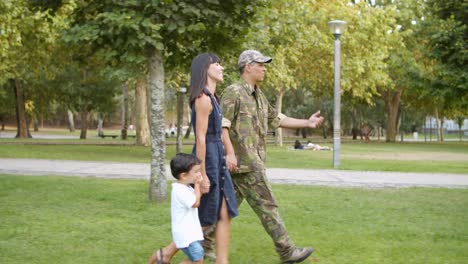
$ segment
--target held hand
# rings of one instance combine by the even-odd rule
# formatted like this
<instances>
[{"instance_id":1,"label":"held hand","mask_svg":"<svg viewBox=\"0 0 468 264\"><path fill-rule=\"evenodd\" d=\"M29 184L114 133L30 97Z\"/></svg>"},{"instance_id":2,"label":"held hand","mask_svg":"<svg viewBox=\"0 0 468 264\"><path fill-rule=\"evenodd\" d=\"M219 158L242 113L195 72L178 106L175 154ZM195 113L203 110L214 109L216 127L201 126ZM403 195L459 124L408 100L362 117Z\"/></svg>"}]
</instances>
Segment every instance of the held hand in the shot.
<instances>
[{"instance_id":1,"label":"held hand","mask_svg":"<svg viewBox=\"0 0 468 264\"><path fill-rule=\"evenodd\" d=\"M324 118L320 116L320 111L318 111L312 115L309 119L309 127L312 128L318 128L322 123L324 119Z\"/></svg>"},{"instance_id":2,"label":"held hand","mask_svg":"<svg viewBox=\"0 0 468 264\"><path fill-rule=\"evenodd\" d=\"M204 176L203 177L203 178L200 183L200 190L202 194L208 193L210 188L210 183L209 179L206 175Z\"/></svg>"},{"instance_id":3,"label":"held hand","mask_svg":"<svg viewBox=\"0 0 468 264\"><path fill-rule=\"evenodd\" d=\"M203 178L201 174L197 174L199 175L195 176L194 181L195 184L201 184L201 183L203 179Z\"/></svg>"},{"instance_id":4,"label":"held hand","mask_svg":"<svg viewBox=\"0 0 468 264\"><path fill-rule=\"evenodd\" d=\"M226 164L230 172L234 172L238 170L237 165L237 160L234 154L227 154L225 158L226 160Z\"/></svg>"}]
</instances>

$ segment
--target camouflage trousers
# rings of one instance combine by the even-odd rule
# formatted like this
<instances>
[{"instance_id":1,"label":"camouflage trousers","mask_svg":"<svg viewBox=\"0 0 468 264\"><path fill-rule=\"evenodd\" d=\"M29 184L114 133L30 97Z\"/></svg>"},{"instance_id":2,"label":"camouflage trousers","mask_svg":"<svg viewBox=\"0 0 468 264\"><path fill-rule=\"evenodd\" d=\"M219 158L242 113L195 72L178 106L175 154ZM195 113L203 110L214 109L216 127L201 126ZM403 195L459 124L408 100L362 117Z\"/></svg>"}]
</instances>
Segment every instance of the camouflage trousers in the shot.
<instances>
[{"instance_id":1,"label":"camouflage trousers","mask_svg":"<svg viewBox=\"0 0 468 264\"><path fill-rule=\"evenodd\" d=\"M265 169L244 173L232 174L232 180L234 185L238 207L241 203L245 199L257 215L261 222L265 230L271 237L275 245L277 253L282 257L289 255L294 248L293 243L288 234L284 224L278 212L278 207L273 195L271 187L266 177ZM204 232L205 239L204 242L204 247L208 252L213 251L214 245L214 227Z\"/></svg>"}]
</instances>

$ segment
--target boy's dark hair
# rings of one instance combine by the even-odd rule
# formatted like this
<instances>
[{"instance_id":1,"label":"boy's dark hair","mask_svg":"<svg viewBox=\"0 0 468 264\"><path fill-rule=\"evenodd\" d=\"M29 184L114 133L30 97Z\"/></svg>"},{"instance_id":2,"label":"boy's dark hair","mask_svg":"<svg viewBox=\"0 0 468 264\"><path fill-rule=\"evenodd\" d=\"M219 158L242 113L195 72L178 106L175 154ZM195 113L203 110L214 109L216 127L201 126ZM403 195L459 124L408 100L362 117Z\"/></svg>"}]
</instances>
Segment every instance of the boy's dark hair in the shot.
<instances>
[{"instance_id":1,"label":"boy's dark hair","mask_svg":"<svg viewBox=\"0 0 468 264\"><path fill-rule=\"evenodd\" d=\"M170 164L171 172L174 177L174 178L179 179L181 173L186 173L190 171L194 165L198 165L201 164L201 160L198 159L195 155L191 154L182 153L178 153L171 161Z\"/></svg>"}]
</instances>

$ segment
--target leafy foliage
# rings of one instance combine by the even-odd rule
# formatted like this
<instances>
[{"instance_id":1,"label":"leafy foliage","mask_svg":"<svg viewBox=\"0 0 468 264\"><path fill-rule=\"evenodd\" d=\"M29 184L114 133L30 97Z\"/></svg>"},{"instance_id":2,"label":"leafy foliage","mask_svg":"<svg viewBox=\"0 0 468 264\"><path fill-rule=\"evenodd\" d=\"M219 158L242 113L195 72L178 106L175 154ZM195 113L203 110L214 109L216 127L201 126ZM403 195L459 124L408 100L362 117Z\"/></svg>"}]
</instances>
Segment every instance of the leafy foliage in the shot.
<instances>
[{"instance_id":1,"label":"leafy foliage","mask_svg":"<svg viewBox=\"0 0 468 264\"><path fill-rule=\"evenodd\" d=\"M87 1L77 10L73 27L67 34L65 41L82 44L92 44L94 49L106 49L108 57L124 63L140 64L146 61L146 49L150 47L164 52L165 65L167 69L176 68L188 68L191 59L198 53L204 50L220 52L236 46L243 40L242 36L246 33L246 27L258 7L263 5L265 1L219 1L215 0L195 1L129 1L107 0L105 1Z\"/></svg>"},{"instance_id":2,"label":"leafy foliage","mask_svg":"<svg viewBox=\"0 0 468 264\"><path fill-rule=\"evenodd\" d=\"M59 10L53 14L47 9L41 10L29 5L30 1L22 0L15 1L5 0L0 3L0 59L2 62L0 65L0 81L11 78L17 78L24 79L23 76L28 73L34 73L39 74L45 69L48 64L55 42L61 30L66 27L65 18L73 8L73 1L68 2L63 4Z\"/></svg>"},{"instance_id":3,"label":"leafy foliage","mask_svg":"<svg viewBox=\"0 0 468 264\"><path fill-rule=\"evenodd\" d=\"M431 1L428 1L428 11L430 15L424 25L425 27L420 31L427 37L429 50L427 55L434 60L433 72L432 76L426 76L430 81L429 91L433 96L437 97L442 104L442 108L449 113L461 109L465 109L464 114L466 117L468 106L468 73L465 68L468 63L468 26L466 23L468 20L468 2L452 0L446 1Z\"/></svg>"}]
</instances>

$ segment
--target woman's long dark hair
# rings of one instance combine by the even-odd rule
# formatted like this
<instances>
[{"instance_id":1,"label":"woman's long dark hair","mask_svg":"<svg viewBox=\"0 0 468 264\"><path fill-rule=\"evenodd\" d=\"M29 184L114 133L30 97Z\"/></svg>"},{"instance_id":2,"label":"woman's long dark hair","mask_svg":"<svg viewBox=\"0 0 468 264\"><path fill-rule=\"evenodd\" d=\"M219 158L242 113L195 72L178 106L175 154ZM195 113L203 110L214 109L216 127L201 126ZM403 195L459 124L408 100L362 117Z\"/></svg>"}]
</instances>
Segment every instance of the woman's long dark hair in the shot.
<instances>
[{"instance_id":1,"label":"woman's long dark hair","mask_svg":"<svg viewBox=\"0 0 468 264\"><path fill-rule=\"evenodd\" d=\"M203 90L206 86L207 80L207 71L210 65L211 64L221 62L218 56L214 54L210 53L203 53L193 58L191 65L191 70L190 93L190 107L193 107L196 98L203 94Z\"/></svg>"}]
</instances>

